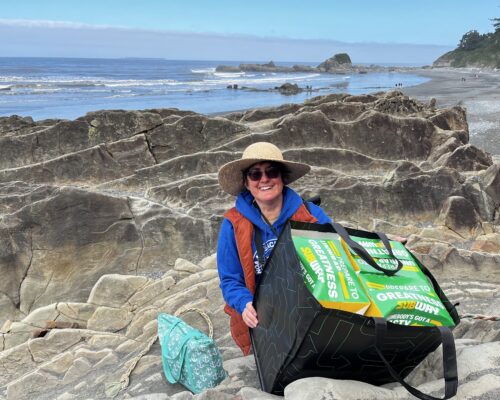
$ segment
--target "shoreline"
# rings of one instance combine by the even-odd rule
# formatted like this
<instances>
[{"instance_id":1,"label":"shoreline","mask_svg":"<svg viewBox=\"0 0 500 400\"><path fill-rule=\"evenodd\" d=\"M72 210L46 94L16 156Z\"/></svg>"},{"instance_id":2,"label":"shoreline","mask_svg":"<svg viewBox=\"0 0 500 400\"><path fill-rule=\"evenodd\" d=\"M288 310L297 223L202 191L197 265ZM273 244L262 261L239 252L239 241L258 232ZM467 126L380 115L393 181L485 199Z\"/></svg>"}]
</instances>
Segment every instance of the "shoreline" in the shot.
<instances>
[{"instance_id":1,"label":"shoreline","mask_svg":"<svg viewBox=\"0 0 500 400\"><path fill-rule=\"evenodd\" d=\"M446 108L458 105L466 108L467 121L469 125L470 143L496 156L500 155L500 72L494 71L485 71L477 69L439 68L426 69L422 68L411 70L399 70L398 72L415 74L432 80L416 86L399 88L405 95L427 103L432 98L436 99L437 108Z\"/></svg>"}]
</instances>

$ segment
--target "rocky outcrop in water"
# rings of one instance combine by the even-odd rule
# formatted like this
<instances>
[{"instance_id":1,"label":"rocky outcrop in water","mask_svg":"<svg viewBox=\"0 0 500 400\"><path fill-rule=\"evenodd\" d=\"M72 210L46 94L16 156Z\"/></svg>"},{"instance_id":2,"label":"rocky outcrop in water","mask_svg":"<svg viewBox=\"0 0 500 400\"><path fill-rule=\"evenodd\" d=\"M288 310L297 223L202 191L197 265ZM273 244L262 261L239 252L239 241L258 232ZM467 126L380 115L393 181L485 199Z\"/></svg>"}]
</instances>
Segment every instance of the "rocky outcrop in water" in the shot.
<instances>
[{"instance_id":1,"label":"rocky outcrop in water","mask_svg":"<svg viewBox=\"0 0 500 400\"><path fill-rule=\"evenodd\" d=\"M262 72L285 73L310 72L343 73L348 71L366 73L366 67L353 66L350 58L347 53L338 53L316 66L300 65L294 65L291 67L277 65L272 61L262 64L241 64L238 66L218 65L216 68L216 72L236 73L241 72ZM368 67L368 69L379 69L383 67L374 66L372 67Z\"/></svg>"},{"instance_id":2,"label":"rocky outcrop in water","mask_svg":"<svg viewBox=\"0 0 500 400\"><path fill-rule=\"evenodd\" d=\"M500 161L470 144L465 110L461 108L439 109L392 92L367 95L333 94L297 104L210 117L176 109L95 112L73 121L59 120L38 121L17 117L0 118L0 366L0 399L145 398L193 398L181 386L167 384L161 372L160 348L157 342L141 357L156 333L156 317L160 311L171 313L193 305L206 311L214 321L215 336L231 376L218 387L197 397L207 399L233 398L237 393L242 399L275 398L260 391L252 356L243 358L230 337L227 317L223 314L214 254L222 214L235 200L218 189L217 170L223 164L238 157L250 142L271 141L283 149L287 158L312 164L311 173L293 185L305 198L320 193L325 211L338 221L353 226L407 236L409 246L433 272L452 301L460 301L459 314L498 314L500 303ZM464 319L455 331L459 356L460 398L495 398L500 392L500 367L498 363L499 321ZM364 384L309 378L288 386L285 398L365 398L411 398L400 388L390 385L379 388ZM412 384L439 396L439 351L428 358L410 377ZM188 313L185 320L203 330L203 321ZM124 377L131 368L130 383L126 388Z\"/></svg>"},{"instance_id":3,"label":"rocky outcrop in water","mask_svg":"<svg viewBox=\"0 0 500 400\"><path fill-rule=\"evenodd\" d=\"M350 58L347 53L339 53L326 60L317 66L318 69L323 72L328 72L335 71L339 69L348 69L352 67L352 63Z\"/></svg>"}]
</instances>

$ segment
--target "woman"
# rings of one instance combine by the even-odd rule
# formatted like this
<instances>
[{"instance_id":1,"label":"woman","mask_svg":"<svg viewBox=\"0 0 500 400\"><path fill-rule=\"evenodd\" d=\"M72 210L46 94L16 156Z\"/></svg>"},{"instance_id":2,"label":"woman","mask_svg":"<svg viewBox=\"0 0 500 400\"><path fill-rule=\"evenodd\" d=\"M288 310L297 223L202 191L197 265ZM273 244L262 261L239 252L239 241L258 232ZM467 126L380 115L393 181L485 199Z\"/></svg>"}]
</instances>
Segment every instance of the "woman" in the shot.
<instances>
[{"instance_id":1,"label":"woman","mask_svg":"<svg viewBox=\"0 0 500 400\"><path fill-rule=\"evenodd\" d=\"M308 222L331 223L330 219L321 208L311 203L306 206L300 196L294 191L286 186L309 172L310 165L284 160L281 151L271 143L259 142L246 147L241 159L226 164L218 171L219 183L223 190L232 195L237 196L235 207L225 213L218 240L217 261L221 288L226 304L225 310L231 317L231 331L233 338L246 356L250 350L249 328L257 327L258 316L252 304L255 287L267 258L275 244L280 233L288 220ZM256 238L263 245L258 246Z\"/></svg>"}]
</instances>

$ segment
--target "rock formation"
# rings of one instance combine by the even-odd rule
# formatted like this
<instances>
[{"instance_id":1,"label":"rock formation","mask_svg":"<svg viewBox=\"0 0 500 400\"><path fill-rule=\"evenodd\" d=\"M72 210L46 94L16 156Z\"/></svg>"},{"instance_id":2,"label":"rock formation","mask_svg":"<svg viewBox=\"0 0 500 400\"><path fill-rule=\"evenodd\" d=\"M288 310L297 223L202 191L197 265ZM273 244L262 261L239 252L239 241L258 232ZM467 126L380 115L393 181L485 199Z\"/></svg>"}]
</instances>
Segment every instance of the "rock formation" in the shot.
<instances>
[{"instance_id":1,"label":"rock formation","mask_svg":"<svg viewBox=\"0 0 500 400\"><path fill-rule=\"evenodd\" d=\"M236 73L239 72L262 72L285 73L308 72L344 73L348 71L363 73L367 73L367 69L379 70L385 68L378 66L363 67L357 66L353 66L350 58L347 53L338 53L316 66L300 65L293 65L292 67L280 66L277 65L272 61L262 64L241 64L238 66L218 65L215 70L218 72Z\"/></svg>"},{"instance_id":2,"label":"rock formation","mask_svg":"<svg viewBox=\"0 0 500 400\"><path fill-rule=\"evenodd\" d=\"M0 399L153 398L189 399L193 397L180 386L167 384L162 374L159 343L147 350L156 333L156 318L159 312L173 313L191 305L205 310L213 320L216 338L230 376L220 386L196 397L206 399L270 399L277 398L260 391L252 356L243 358L231 339L218 283L214 252L222 214L235 201L217 187L217 168L241 156L244 147L255 141L271 141L283 149L287 158L312 164L311 173L293 185L305 198L320 193L324 210L336 220L351 226L408 236L408 246L435 275L452 302L460 301L459 314L498 314L500 303L500 162L494 157L471 145L464 108L440 109L405 97L399 92L364 95L333 94L297 104L210 117L175 109L92 112L74 121L58 120L38 121L17 117L0 118L0 362ZM456 329L460 379L459 398L494 398L500 394L499 322L465 318ZM284 398L381 398L410 399L410 395L395 384L379 388L357 382L309 378L289 385ZM409 379L423 390L440 396L439 350L428 357ZM203 321L194 314L186 314L186 321L204 331ZM127 386L127 371L132 370Z\"/></svg>"},{"instance_id":3,"label":"rock formation","mask_svg":"<svg viewBox=\"0 0 500 400\"><path fill-rule=\"evenodd\" d=\"M317 68L321 71L324 72L336 71L340 68L345 68L347 69L352 67L352 63L350 58L347 53L339 53L321 63Z\"/></svg>"}]
</instances>

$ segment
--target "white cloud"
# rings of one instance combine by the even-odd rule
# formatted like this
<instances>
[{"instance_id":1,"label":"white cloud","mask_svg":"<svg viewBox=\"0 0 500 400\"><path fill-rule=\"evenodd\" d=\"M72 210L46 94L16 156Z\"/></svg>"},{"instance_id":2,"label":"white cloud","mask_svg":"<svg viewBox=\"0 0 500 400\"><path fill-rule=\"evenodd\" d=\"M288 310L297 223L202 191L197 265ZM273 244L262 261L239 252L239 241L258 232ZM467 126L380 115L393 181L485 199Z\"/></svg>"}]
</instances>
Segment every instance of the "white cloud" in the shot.
<instances>
[{"instance_id":1,"label":"white cloud","mask_svg":"<svg viewBox=\"0 0 500 400\"><path fill-rule=\"evenodd\" d=\"M63 21L0 19L0 53L4 56L97 57L157 57L171 59L225 60L246 61L301 61L320 62L336 53L343 52L349 53L353 62L394 63L404 63L421 64L430 63L451 48L443 46L384 43L348 43L330 40L312 40L244 35L209 34L128 28L115 26L95 25Z\"/></svg>"},{"instance_id":2,"label":"white cloud","mask_svg":"<svg viewBox=\"0 0 500 400\"><path fill-rule=\"evenodd\" d=\"M95 25L69 21L38 20L12 19L4 19L0 18L0 26L12 27L21 28L37 28L58 29L62 28L71 29L107 29L114 28L123 29L122 27L103 25Z\"/></svg>"}]
</instances>

